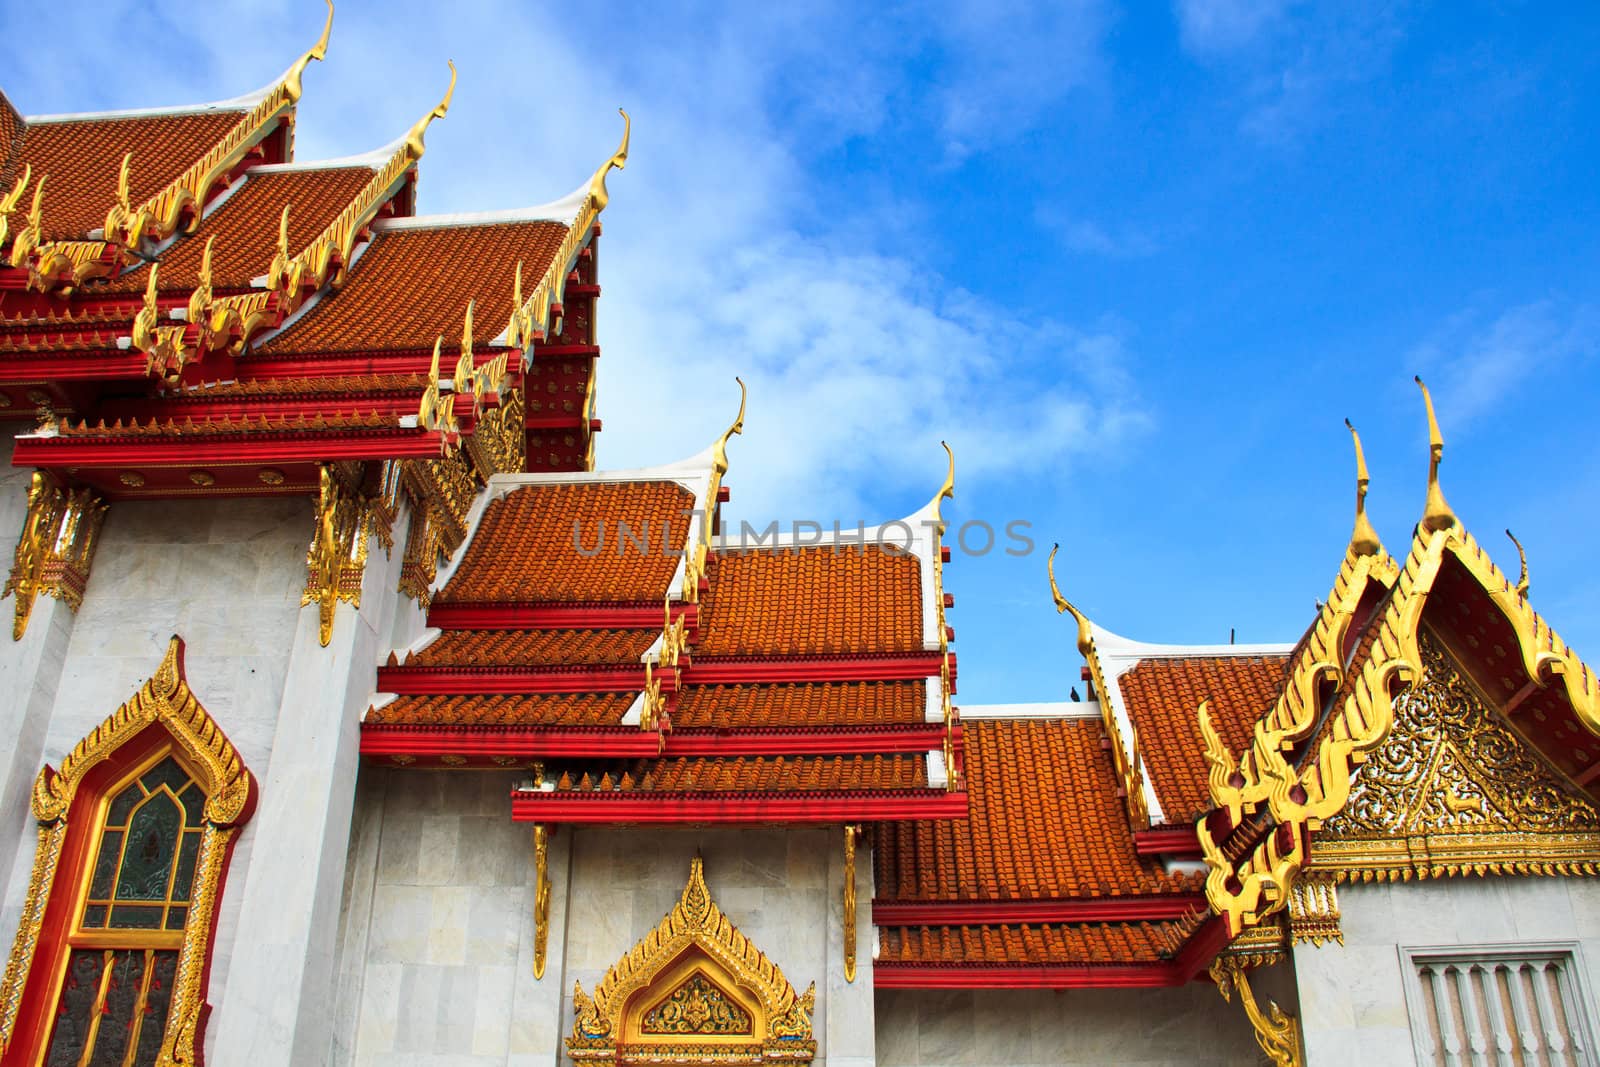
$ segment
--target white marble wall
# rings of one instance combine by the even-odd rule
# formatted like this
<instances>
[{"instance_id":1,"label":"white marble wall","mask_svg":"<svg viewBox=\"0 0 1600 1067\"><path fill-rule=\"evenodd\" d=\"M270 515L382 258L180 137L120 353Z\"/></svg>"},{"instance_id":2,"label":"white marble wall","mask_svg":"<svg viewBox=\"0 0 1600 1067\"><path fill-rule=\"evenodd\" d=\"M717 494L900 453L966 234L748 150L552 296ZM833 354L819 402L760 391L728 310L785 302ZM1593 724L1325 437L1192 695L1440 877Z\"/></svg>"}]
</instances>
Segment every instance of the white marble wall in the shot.
<instances>
[{"instance_id":1,"label":"white marble wall","mask_svg":"<svg viewBox=\"0 0 1600 1067\"><path fill-rule=\"evenodd\" d=\"M412 772L363 768L346 885L336 1033L330 1063L414 1067L528 1067L566 1063L562 1042L572 1029L572 985L578 980L591 992L606 970L659 922L680 897L696 850L704 857L708 884L721 909L781 967L799 992L817 982L818 1065L827 1063L827 1035L852 1051L871 1048L872 996L869 968L841 990L829 973L842 969L837 918L841 885L830 884L830 855L843 850L840 830L561 828L551 842L552 910L547 969L542 981L532 979L533 852L531 827L510 822L508 793L519 774ZM871 899L864 859L861 900ZM830 1000L838 1011L830 1032Z\"/></svg>"},{"instance_id":2,"label":"white marble wall","mask_svg":"<svg viewBox=\"0 0 1600 1067\"><path fill-rule=\"evenodd\" d=\"M1295 959L1309 1064L1412 1064L1414 1059L1402 977L1400 947L1559 941L1579 941L1592 989L1600 989L1600 883L1593 879L1524 877L1441 879L1421 882L1340 887L1339 896L1345 944L1297 945ZM1590 1004L1591 1018L1600 1018L1600 1004Z\"/></svg>"},{"instance_id":3,"label":"white marble wall","mask_svg":"<svg viewBox=\"0 0 1600 1067\"><path fill-rule=\"evenodd\" d=\"M1263 1062L1251 1029L1238 1003L1225 1003L1211 984L1202 982L1171 989L1107 990L880 990L877 994L877 1063L882 1067L1024 1067L1028 1065L1156 1067L1233 1067Z\"/></svg>"},{"instance_id":4,"label":"white marble wall","mask_svg":"<svg viewBox=\"0 0 1600 1067\"><path fill-rule=\"evenodd\" d=\"M82 609L73 617L62 608L65 656L43 734L41 760L56 765L75 744L138 689L159 664L172 633L184 636L189 684L259 778L267 767L305 575L305 549L311 529L311 502L298 498L119 503L108 511ZM209 1000L215 1005L224 999L245 871L251 861L252 828L240 834L221 908L211 972ZM25 798L7 805L0 815L17 842L4 898L3 925L7 946L15 929L31 869L36 834ZM0 522L16 517L9 511L22 487L0 485ZM49 620L46 597L36 605L29 633ZM0 659L16 655L20 647L6 638Z\"/></svg>"}]
</instances>

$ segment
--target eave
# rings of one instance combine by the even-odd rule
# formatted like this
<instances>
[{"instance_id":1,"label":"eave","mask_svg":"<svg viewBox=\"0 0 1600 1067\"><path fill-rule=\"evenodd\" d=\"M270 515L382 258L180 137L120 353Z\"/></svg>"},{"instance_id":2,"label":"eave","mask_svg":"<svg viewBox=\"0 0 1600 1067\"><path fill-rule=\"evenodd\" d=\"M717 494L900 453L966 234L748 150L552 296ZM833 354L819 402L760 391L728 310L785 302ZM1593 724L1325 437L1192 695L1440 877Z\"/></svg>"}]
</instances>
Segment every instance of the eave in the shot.
<instances>
[{"instance_id":1,"label":"eave","mask_svg":"<svg viewBox=\"0 0 1600 1067\"><path fill-rule=\"evenodd\" d=\"M449 630L534 629L660 629L663 619L663 610L660 602L562 604L549 602L500 603L478 602L435 602L428 609L427 622L428 627ZM685 605L673 607L673 618L684 617L689 632L696 633L698 621L698 605Z\"/></svg>"},{"instance_id":2,"label":"eave","mask_svg":"<svg viewBox=\"0 0 1600 1067\"><path fill-rule=\"evenodd\" d=\"M17 438L13 455L12 466L48 468L67 466L88 467L109 467L151 465L193 466L229 463L282 463L415 458L438 458L441 446L438 434L424 429L398 427L390 429L330 430L265 434L201 434L161 439L106 439L66 436Z\"/></svg>"},{"instance_id":3,"label":"eave","mask_svg":"<svg viewBox=\"0 0 1600 1067\"><path fill-rule=\"evenodd\" d=\"M1166 856L1177 859L1201 859L1202 853L1195 827L1191 825L1165 825L1134 832L1135 852L1141 856Z\"/></svg>"},{"instance_id":4,"label":"eave","mask_svg":"<svg viewBox=\"0 0 1600 1067\"><path fill-rule=\"evenodd\" d=\"M929 788L916 790L761 793L757 792L632 794L513 791L510 797L514 822L588 824L783 824L834 823L851 820L870 821L958 818L967 814L967 792Z\"/></svg>"},{"instance_id":5,"label":"eave","mask_svg":"<svg viewBox=\"0 0 1600 1067\"><path fill-rule=\"evenodd\" d=\"M659 734L629 726L579 727L424 725L372 723L362 725L360 752L366 756L543 757L649 758L796 755L918 754L940 749L944 738L943 724L803 729L785 728L741 730L675 730Z\"/></svg>"},{"instance_id":6,"label":"eave","mask_svg":"<svg viewBox=\"0 0 1600 1067\"><path fill-rule=\"evenodd\" d=\"M1049 923L1132 922L1180 919L1206 909L1205 896L1199 892L1191 894L1026 900L904 901L876 899L872 904L873 922L879 926L913 926L1012 925Z\"/></svg>"}]
</instances>

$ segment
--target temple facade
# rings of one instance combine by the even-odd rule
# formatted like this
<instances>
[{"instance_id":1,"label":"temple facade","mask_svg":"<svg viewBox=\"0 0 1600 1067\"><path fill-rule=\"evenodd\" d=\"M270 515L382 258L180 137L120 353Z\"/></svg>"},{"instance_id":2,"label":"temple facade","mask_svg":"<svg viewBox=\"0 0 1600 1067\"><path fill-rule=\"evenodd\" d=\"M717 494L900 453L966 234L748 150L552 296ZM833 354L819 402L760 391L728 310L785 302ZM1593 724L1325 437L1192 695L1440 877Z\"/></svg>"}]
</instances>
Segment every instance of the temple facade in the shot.
<instances>
[{"instance_id":1,"label":"temple facade","mask_svg":"<svg viewBox=\"0 0 1600 1067\"><path fill-rule=\"evenodd\" d=\"M437 105L377 151L319 162L294 157L295 115L332 34L332 6L319 40L266 89L215 105L27 117L0 94L0 510L12 639L0 643L0 916L11 947L0 991L0 1066L665 1064L964 1065L997 1064L1596 1064L1600 979L1600 682L1531 605L1526 559L1514 579L1495 565L1440 488L1443 438L1424 385L1429 487L1410 543L1391 556L1369 524L1359 436L1355 529L1307 628L1276 645L1177 646L1110 634L1069 598L1071 563L1040 570L1060 613L1061 686L1030 705L969 704L958 697L952 614L960 570L945 541L957 457L929 456L925 508L879 526L806 539L738 530L725 511L747 404L743 383L727 383L729 424L706 427L700 454L629 471L596 469L599 258L608 176L628 162L628 138L571 194L535 208L422 216L414 196L428 128L450 110L454 67Z\"/></svg>"}]
</instances>

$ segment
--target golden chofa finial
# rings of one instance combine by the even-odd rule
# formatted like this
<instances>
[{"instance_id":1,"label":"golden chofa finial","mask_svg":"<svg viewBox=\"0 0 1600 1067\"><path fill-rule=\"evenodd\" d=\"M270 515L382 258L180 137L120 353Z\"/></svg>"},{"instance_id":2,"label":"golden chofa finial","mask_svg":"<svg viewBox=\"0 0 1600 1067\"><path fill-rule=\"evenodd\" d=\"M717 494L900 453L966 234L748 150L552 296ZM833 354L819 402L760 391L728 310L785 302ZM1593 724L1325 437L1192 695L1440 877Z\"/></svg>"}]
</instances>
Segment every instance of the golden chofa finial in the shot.
<instances>
[{"instance_id":1,"label":"golden chofa finial","mask_svg":"<svg viewBox=\"0 0 1600 1067\"><path fill-rule=\"evenodd\" d=\"M450 72L449 86L440 103L419 119L406 136L405 141L410 157L414 160L420 159L425 152L424 135L432 120L445 117L451 103L457 80L457 72L452 61L448 61Z\"/></svg>"},{"instance_id":2,"label":"golden chofa finial","mask_svg":"<svg viewBox=\"0 0 1600 1067\"><path fill-rule=\"evenodd\" d=\"M1059 543L1054 544L1047 560L1047 569L1053 599L1058 613L1070 612L1077 623L1077 646L1081 654L1088 658L1093 647L1091 628L1088 618L1068 601L1061 592L1057 583L1054 572L1054 559L1059 548Z\"/></svg>"},{"instance_id":3,"label":"golden chofa finial","mask_svg":"<svg viewBox=\"0 0 1600 1067\"><path fill-rule=\"evenodd\" d=\"M1515 589L1518 596L1525 600L1529 598L1529 573L1526 553L1522 545L1509 528L1504 531L1516 548L1519 556L1520 572Z\"/></svg>"},{"instance_id":4,"label":"golden chofa finial","mask_svg":"<svg viewBox=\"0 0 1600 1067\"><path fill-rule=\"evenodd\" d=\"M325 59L327 47L329 42L334 15L334 5L332 0L327 0L328 12L323 30L317 42L299 59L288 69L283 80L285 90L291 102L297 102L302 94L302 75L312 60L321 61Z\"/></svg>"},{"instance_id":5,"label":"golden chofa finial","mask_svg":"<svg viewBox=\"0 0 1600 1067\"><path fill-rule=\"evenodd\" d=\"M1353 439L1357 466L1357 483L1355 521L1350 544L1351 550L1358 556L1376 555L1382 551L1381 542L1365 511L1365 502L1370 481L1363 448L1359 434L1349 419L1345 419L1345 424Z\"/></svg>"},{"instance_id":6,"label":"golden chofa finial","mask_svg":"<svg viewBox=\"0 0 1600 1067\"><path fill-rule=\"evenodd\" d=\"M1457 520L1444 497L1438 481L1438 472L1443 450L1443 445L1430 392L1419 375L1413 378L1421 389L1425 400L1429 427L1430 449L1430 459L1427 494L1424 512L1420 525L1424 531L1429 532L1451 528L1457 525Z\"/></svg>"},{"instance_id":7,"label":"golden chofa finial","mask_svg":"<svg viewBox=\"0 0 1600 1067\"><path fill-rule=\"evenodd\" d=\"M612 168L625 169L628 155L631 132L631 120L625 110L618 108L625 121L623 137L617 150L596 172L590 181L589 192L596 211L603 211L608 204L609 196L606 184L607 175Z\"/></svg>"},{"instance_id":8,"label":"golden chofa finial","mask_svg":"<svg viewBox=\"0 0 1600 1067\"><path fill-rule=\"evenodd\" d=\"M930 505L937 528L938 535L942 536L946 528L946 524L942 517L942 501L946 499L953 499L954 494L955 464L953 452L947 442L941 441L941 446L946 452L948 461L946 478L932 500Z\"/></svg>"},{"instance_id":9,"label":"golden chofa finial","mask_svg":"<svg viewBox=\"0 0 1600 1067\"><path fill-rule=\"evenodd\" d=\"M713 466L718 477L727 473L729 466L726 450L730 437L736 434L742 435L743 422L746 408L747 392L746 386L741 377L735 377L741 391L741 398L737 416L728 429L715 444L713 454Z\"/></svg>"}]
</instances>

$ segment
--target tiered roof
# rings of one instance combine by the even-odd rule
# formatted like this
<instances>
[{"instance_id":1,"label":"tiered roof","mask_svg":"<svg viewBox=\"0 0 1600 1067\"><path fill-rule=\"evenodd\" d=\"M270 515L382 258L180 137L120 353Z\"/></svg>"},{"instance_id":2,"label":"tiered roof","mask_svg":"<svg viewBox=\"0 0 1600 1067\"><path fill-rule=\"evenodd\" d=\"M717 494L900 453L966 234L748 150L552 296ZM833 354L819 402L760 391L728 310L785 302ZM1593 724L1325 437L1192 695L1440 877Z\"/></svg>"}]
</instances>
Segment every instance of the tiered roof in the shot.
<instances>
[{"instance_id":1,"label":"tiered roof","mask_svg":"<svg viewBox=\"0 0 1600 1067\"><path fill-rule=\"evenodd\" d=\"M514 817L540 822L834 821L922 814L934 819L966 811L959 779L960 729L942 710L951 660L922 605L944 595L932 562L941 554L935 538L906 548L869 534L860 545L738 544L711 534L718 520L724 440L685 463L643 471L501 477L492 482L459 563L440 576L427 621L434 630L379 671L380 693L363 726L363 751L369 759L398 765L532 766L535 777L511 798Z\"/></svg>"}]
</instances>

